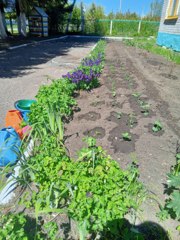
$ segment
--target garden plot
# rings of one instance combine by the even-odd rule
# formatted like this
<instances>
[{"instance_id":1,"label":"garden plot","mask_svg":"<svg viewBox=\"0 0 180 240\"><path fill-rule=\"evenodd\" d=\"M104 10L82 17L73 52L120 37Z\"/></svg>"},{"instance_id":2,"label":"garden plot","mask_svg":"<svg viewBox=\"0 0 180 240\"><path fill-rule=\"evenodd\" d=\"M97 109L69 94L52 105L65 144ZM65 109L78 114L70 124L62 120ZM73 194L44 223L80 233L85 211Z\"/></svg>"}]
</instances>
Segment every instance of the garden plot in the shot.
<instances>
[{"instance_id":1,"label":"garden plot","mask_svg":"<svg viewBox=\"0 0 180 240\"><path fill-rule=\"evenodd\" d=\"M178 121L179 109L175 109L180 103L178 93L175 101L166 95L176 94L177 84L164 85L160 87L159 81L163 81L162 71L153 64L155 56L126 47L122 43L108 42L106 49L106 59L104 52L106 42L100 41L87 57L83 59L79 67L48 85L41 86L36 96L37 102L32 105L29 118L32 128L31 137L35 143L32 153L24 162L19 175L17 192L21 193L17 203L1 209L2 214L0 231L2 236L6 237L8 229L12 230L8 233L12 239L21 235L30 239L71 239L75 240L98 239L137 239L141 240L160 239L169 239L167 230L171 233L172 239L179 239L176 230L177 222L170 220L160 225L156 214L159 210L158 203L164 205L165 195L163 194L166 175L170 170L171 165L176 165L169 175L168 185L171 189L173 198L169 203L169 208L174 211L174 216L179 217L178 203L180 146L178 142L179 138L179 125ZM165 218L169 212L166 207L161 213L161 218ZM179 75L179 69L174 66L175 70L173 74ZM156 62L163 61L160 57ZM85 137L86 146L82 141ZM143 211L139 211L140 205ZM174 108L170 109L172 103ZM168 65L168 61L163 63Z\"/></svg>"},{"instance_id":2,"label":"garden plot","mask_svg":"<svg viewBox=\"0 0 180 240\"><path fill-rule=\"evenodd\" d=\"M166 181L166 175L170 170L171 166L175 164L176 149L180 134L180 111L179 107L180 103L180 90L179 81L180 71L179 66L165 60L163 58L135 48L127 47L122 43L116 42L109 42L107 46L105 67L101 76L101 86L89 92L81 92L77 98L80 111L74 114L73 120L67 125L65 134L69 135L73 133L79 133L66 139L66 145L70 152L71 156L75 157L77 150L83 146L82 140L85 135L97 138L99 144L115 159L117 159L121 166L125 167L133 160L137 160L140 171L140 178L150 192L163 202L166 198L163 194ZM158 206L152 201L144 206L143 220L158 222L156 215L158 211ZM170 221L164 224L166 230L171 229L174 233L174 239L178 239L174 229L177 223ZM171 71L173 66L173 79L168 77ZM161 128L156 132L157 120Z\"/></svg>"}]
</instances>

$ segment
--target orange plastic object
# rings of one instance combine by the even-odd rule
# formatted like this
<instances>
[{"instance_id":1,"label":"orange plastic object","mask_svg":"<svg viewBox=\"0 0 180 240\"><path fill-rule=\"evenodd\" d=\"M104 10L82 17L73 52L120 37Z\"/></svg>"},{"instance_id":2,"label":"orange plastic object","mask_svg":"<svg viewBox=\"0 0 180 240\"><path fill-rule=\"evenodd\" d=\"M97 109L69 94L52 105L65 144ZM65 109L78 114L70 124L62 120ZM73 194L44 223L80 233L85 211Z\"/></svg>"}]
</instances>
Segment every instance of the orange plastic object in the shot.
<instances>
[{"instance_id":1,"label":"orange plastic object","mask_svg":"<svg viewBox=\"0 0 180 240\"><path fill-rule=\"evenodd\" d=\"M16 131L22 140L23 136L23 132L20 126L21 123L23 119L21 115L20 111L16 110L9 110L6 115L5 122L5 126L8 127L13 127Z\"/></svg>"}]
</instances>

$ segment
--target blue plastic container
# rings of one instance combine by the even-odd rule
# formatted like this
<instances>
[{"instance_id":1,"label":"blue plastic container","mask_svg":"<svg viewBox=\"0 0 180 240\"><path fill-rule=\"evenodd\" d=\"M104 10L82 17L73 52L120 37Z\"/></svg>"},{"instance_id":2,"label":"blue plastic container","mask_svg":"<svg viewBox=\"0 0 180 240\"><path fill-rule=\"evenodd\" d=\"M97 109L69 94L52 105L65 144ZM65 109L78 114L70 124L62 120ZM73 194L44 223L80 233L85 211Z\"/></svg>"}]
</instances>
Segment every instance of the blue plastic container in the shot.
<instances>
[{"instance_id":1,"label":"blue plastic container","mask_svg":"<svg viewBox=\"0 0 180 240\"><path fill-rule=\"evenodd\" d=\"M37 102L36 100L22 99L23 100L19 100L14 103L15 108L21 112L22 118L23 116L24 121L28 123L29 118L28 115L30 112L30 108L32 104Z\"/></svg>"},{"instance_id":2,"label":"blue plastic container","mask_svg":"<svg viewBox=\"0 0 180 240\"><path fill-rule=\"evenodd\" d=\"M25 110L18 107L18 100L17 103L16 101L14 105L16 109L20 111L24 121L27 122L28 122L28 118L29 120L28 115L30 112L30 110Z\"/></svg>"},{"instance_id":3,"label":"blue plastic container","mask_svg":"<svg viewBox=\"0 0 180 240\"><path fill-rule=\"evenodd\" d=\"M16 132L14 128L10 127L6 128L4 128L0 130L0 167L3 167L9 164L9 165L13 165L17 162L18 156L20 152L19 148L21 144L21 141L18 134Z\"/></svg>"}]
</instances>

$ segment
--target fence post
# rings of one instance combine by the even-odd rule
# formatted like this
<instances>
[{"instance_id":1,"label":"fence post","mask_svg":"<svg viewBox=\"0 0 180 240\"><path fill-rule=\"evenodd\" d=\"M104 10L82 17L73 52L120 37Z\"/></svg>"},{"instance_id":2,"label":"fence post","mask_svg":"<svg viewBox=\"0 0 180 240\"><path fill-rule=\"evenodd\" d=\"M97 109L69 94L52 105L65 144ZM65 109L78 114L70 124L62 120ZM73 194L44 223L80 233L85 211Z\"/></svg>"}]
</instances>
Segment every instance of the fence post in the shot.
<instances>
[{"instance_id":1,"label":"fence post","mask_svg":"<svg viewBox=\"0 0 180 240\"><path fill-rule=\"evenodd\" d=\"M110 24L110 35L112 35L112 33L113 21L111 19Z\"/></svg>"},{"instance_id":2,"label":"fence post","mask_svg":"<svg viewBox=\"0 0 180 240\"><path fill-rule=\"evenodd\" d=\"M141 29L142 20L139 21L138 30L138 35L140 33Z\"/></svg>"}]
</instances>

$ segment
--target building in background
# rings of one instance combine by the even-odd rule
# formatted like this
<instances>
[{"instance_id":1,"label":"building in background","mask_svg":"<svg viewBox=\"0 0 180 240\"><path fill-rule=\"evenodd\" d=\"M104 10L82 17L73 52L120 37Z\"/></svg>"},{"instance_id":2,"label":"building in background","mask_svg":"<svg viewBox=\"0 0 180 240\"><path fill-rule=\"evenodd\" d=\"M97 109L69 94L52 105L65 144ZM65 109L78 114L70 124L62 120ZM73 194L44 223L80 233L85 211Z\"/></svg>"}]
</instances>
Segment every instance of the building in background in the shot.
<instances>
[{"instance_id":1,"label":"building in background","mask_svg":"<svg viewBox=\"0 0 180 240\"><path fill-rule=\"evenodd\" d=\"M180 51L180 0L164 0L162 12L160 25L157 40L157 44L161 46L166 46L164 47L170 48L176 51Z\"/></svg>"},{"instance_id":2,"label":"building in background","mask_svg":"<svg viewBox=\"0 0 180 240\"><path fill-rule=\"evenodd\" d=\"M44 37L48 36L48 16L43 9L38 7L34 7L29 17L29 31L31 35L40 36L44 36Z\"/></svg>"}]
</instances>

